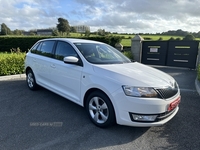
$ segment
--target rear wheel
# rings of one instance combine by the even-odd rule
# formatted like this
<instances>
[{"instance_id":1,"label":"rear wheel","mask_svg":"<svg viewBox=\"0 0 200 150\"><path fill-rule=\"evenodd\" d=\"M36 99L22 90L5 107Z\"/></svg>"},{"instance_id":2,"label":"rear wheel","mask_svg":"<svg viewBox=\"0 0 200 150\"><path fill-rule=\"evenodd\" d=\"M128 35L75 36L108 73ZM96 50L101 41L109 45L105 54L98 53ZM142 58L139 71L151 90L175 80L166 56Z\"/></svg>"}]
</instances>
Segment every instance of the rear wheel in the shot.
<instances>
[{"instance_id":1,"label":"rear wheel","mask_svg":"<svg viewBox=\"0 0 200 150\"><path fill-rule=\"evenodd\" d=\"M38 86L35 79L34 72L33 74L32 70L28 70L26 76L26 81L28 86L30 90L36 90Z\"/></svg>"},{"instance_id":2,"label":"rear wheel","mask_svg":"<svg viewBox=\"0 0 200 150\"><path fill-rule=\"evenodd\" d=\"M115 123L115 115L113 106L109 98L104 93L99 91L96 91L92 93L88 96L86 103L86 110L90 119L96 126L104 128L112 125Z\"/></svg>"}]
</instances>

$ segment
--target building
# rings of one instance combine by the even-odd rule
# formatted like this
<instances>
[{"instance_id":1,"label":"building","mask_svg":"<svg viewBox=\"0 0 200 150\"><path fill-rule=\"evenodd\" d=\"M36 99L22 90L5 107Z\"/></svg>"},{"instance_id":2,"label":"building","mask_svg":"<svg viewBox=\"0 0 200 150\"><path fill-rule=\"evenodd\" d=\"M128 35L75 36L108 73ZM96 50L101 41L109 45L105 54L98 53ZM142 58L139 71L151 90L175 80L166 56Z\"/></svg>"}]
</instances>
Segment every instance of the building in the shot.
<instances>
[{"instance_id":1,"label":"building","mask_svg":"<svg viewBox=\"0 0 200 150\"><path fill-rule=\"evenodd\" d=\"M75 28L77 33L85 33L86 31L90 31L90 27L85 25L80 25L76 26L71 26Z\"/></svg>"},{"instance_id":2,"label":"building","mask_svg":"<svg viewBox=\"0 0 200 150\"><path fill-rule=\"evenodd\" d=\"M51 29L37 29L37 35L52 35L53 30Z\"/></svg>"}]
</instances>

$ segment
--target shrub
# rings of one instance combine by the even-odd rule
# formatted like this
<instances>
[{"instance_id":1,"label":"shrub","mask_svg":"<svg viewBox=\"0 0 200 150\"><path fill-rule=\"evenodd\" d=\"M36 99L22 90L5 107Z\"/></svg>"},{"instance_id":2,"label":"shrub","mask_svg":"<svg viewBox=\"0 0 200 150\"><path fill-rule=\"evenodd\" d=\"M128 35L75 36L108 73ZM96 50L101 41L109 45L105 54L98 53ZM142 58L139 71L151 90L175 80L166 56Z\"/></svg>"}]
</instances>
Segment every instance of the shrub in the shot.
<instances>
[{"instance_id":1,"label":"shrub","mask_svg":"<svg viewBox=\"0 0 200 150\"><path fill-rule=\"evenodd\" d=\"M9 75L21 74L24 73L24 60L26 53L24 53L17 51L18 52L5 53L1 53L0 56L0 76Z\"/></svg>"},{"instance_id":2,"label":"shrub","mask_svg":"<svg viewBox=\"0 0 200 150\"><path fill-rule=\"evenodd\" d=\"M197 70L197 74L199 82L200 80L200 64L199 64Z\"/></svg>"},{"instance_id":3,"label":"shrub","mask_svg":"<svg viewBox=\"0 0 200 150\"><path fill-rule=\"evenodd\" d=\"M195 40L195 37L191 34L186 35L183 39L184 40Z\"/></svg>"},{"instance_id":4,"label":"shrub","mask_svg":"<svg viewBox=\"0 0 200 150\"><path fill-rule=\"evenodd\" d=\"M152 40L152 38L148 37L144 37L144 40Z\"/></svg>"},{"instance_id":5,"label":"shrub","mask_svg":"<svg viewBox=\"0 0 200 150\"><path fill-rule=\"evenodd\" d=\"M173 37L172 37L168 40L173 41L176 39Z\"/></svg>"},{"instance_id":6,"label":"shrub","mask_svg":"<svg viewBox=\"0 0 200 150\"><path fill-rule=\"evenodd\" d=\"M122 53L130 59L133 60L134 58L131 51L125 51Z\"/></svg>"}]
</instances>

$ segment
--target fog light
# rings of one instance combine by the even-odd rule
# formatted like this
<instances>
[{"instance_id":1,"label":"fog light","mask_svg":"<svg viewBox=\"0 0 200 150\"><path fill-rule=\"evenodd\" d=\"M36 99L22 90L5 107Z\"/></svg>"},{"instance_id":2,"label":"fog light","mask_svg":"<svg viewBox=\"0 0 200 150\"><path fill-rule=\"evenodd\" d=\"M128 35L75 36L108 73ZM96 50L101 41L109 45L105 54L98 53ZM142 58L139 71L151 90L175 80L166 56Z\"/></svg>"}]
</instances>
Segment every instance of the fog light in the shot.
<instances>
[{"instance_id":1,"label":"fog light","mask_svg":"<svg viewBox=\"0 0 200 150\"><path fill-rule=\"evenodd\" d=\"M132 114L132 119L135 121L155 121L155 120L157 116L158 115L146 115L136 114Z\"/></svg>"}]
</instances>

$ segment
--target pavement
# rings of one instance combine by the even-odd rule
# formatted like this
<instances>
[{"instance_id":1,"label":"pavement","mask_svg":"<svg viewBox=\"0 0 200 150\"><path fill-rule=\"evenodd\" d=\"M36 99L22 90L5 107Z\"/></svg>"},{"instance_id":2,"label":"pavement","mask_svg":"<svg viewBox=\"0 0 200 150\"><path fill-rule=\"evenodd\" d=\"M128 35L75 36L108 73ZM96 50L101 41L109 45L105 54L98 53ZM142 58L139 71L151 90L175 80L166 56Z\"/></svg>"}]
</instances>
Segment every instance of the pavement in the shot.
<instances>
[{"instance_id":1,"label":"pavement","mask_svg":"<svg viewBox=\"0 0 200 150\"><path fill-rule=\"evenodd\" d=\"M0 81L4 81L8 80L19 79L24 78L27 76L24 74L18 74L16 75L12 75L4 76L0 76Z\"/></svg>"}]
</instances>

